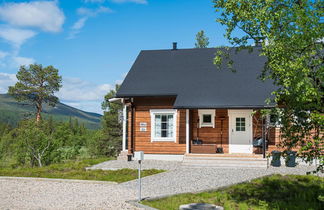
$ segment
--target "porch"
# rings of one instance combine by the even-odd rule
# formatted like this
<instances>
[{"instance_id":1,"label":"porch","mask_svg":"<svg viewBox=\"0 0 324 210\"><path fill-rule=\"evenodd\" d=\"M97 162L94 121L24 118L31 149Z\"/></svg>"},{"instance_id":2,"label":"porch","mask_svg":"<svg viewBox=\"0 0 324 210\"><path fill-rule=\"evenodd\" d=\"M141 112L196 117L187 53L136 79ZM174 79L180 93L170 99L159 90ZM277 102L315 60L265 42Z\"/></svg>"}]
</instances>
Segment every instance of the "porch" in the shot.
<instances>
[{"instance_id":1,"label":"porch","mask_svg":"<svg viewBox=\"0 0 324 210\"><path fill-rule=\"evenodd\" d=\"M220 157L225 157L221 154L239 154L239 156L245 155L262 154L262 146L253 146L253 140L259 138L260 140L263 136L262 127L262 120L258 111L253 115L254 110L250 109L193 109L191 110L186 110L186 145L187 147L186 154L209 154L220 155Z\"/></svg>"}]
</instances>

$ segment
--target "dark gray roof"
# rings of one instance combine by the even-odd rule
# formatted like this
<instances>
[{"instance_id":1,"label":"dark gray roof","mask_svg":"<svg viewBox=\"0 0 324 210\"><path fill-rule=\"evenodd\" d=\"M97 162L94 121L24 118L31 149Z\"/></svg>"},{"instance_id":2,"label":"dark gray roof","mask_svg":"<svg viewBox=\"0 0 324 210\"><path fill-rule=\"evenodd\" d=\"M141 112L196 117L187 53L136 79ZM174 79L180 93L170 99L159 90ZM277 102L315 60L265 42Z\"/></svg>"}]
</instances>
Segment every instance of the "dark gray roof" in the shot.
<instances>
[{"instance_id":1,"label":"dark gray roof","mask_svg":"<svg viewBox=\"0 0 324 210\"><path fill-rule=\"evenodd\" d=\"M246 49L236 53L234 48L230 49L230 55L234 62L235 74L231 71L224 64L220 70L213 64L213 60L218 49L212 48L196 49L160 50L147 50L141 51L131 69L127 75L116 95L118 97L155 96L177 96L173 107L178 108L259 108L269 106L265 102L275 88L271 81L262 81L257 78L262 72L266 58L259 56L257 48L250 54Z\"/></svg>"}]
</instances>

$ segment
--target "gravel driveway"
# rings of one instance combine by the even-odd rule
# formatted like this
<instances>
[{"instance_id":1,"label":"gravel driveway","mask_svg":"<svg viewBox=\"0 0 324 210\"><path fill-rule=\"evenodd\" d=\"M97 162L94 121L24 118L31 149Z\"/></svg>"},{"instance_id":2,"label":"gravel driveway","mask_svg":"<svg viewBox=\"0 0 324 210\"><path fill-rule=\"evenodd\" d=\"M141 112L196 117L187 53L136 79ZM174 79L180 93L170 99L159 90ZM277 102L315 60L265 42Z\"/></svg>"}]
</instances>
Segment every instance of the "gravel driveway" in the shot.
<instances>
[{"instance_id":1,"label":"gravel driveway","mask_svg":"<svg viewBox=\"0 0 324 210\"><path fill-rule=\"evenodd\" d=\"M127 200L136 199L130 191L117 184L107 182L85 181L61 180L42 179L34 178L18 178L0 177L0 208L5 210L10 209L38 209L36 210L45 209L138 209L125 202Z\"/></svg>"},{"instance_id":2,"label":"gravel driveway","mask_svg":"<svg viewBox=\"0 0 324 210\"><path fill-rule=\"evenodd\" d=\"M118 184L106 182L87 181L57 180L33 178L14 178L0 177L0 209L102 209L137 209L124 201L136 199L136 194L137 184L136 180ZM187 192L194 192L213 189L224 186L250 180L259 177L276 173L285 174L304 174L312 169L311 167L301 166L293 168L288 168L284 167L267 169L263 168L217 168L203 167L199 168L181 167L178 162L168 161L146 161L143 162L143 168L152 168L169 169L166 172L142 178L142 197L154 197ZM107 161L91 168L113 169L124 168L137 168L137 162L115 161Z\"/></svg>"}]
</instances>

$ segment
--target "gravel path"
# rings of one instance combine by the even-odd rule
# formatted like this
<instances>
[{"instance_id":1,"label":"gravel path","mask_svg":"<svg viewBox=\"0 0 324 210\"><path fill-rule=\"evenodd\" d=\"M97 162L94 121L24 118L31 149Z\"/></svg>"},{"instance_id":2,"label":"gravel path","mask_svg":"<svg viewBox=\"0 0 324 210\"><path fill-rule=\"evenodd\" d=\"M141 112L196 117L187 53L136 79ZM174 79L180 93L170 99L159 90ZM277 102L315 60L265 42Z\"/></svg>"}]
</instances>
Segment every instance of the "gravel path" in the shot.
<instances>
[{"instance_id":1,"label":"gravel path","mask_svg":"<svg viewBox=\"0 0 324 210\"><path fill-rule=\"evenodd\" d=\"M192 192L203 191L251 180L260 177L272 174L304 174L312 168L302 166L301 167L291 168L282 167L280 168L258 169L242 168L238 169L222 168L181 168L152 176L143 178L142 183L142 187L143 197L154 197L187 192ZM137 185L136 180L120 184L127 188L131 189L135 192Z\"/></svg>"},{"instance_id":2,"label":"gravel path","mask_svg":"<svg viewBox=\"0 0 324 210\"><path fill-rule=\"evenodd\" d=\"M135 199L131 190L126 189L119 185L113 183L105 182L82 181L62 180L55 180L32 178L14 178L0 177L0 209L11 209L9 210L18 209L76 209L138 209L131 205L124 202L127 200Z\"/></svg>"}]
</instances>

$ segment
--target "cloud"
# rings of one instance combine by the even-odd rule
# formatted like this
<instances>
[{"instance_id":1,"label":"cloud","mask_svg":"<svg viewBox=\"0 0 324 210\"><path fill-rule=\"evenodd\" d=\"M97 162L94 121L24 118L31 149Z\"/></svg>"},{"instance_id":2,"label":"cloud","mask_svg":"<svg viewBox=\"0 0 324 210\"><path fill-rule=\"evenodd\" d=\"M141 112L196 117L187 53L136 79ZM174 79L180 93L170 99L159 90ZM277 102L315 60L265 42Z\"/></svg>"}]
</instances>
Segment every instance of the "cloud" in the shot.
<instances>
[{"instance_id":1,"label":"cloud","mask_svg":"<svg viewBox=\"0 0 324 210\"><path fill-rule=\"evenodd\" d=\"M14 56L13 59L15 66L13 67L18 67L24 65L29 65L35 63L35 60L32 58L18 56Z\"/></svg>"},{"instance_id":2,"label":"cloud","mask_svg":"<svg viewBox=\"0 0 324 210\"><path fill-rule=\"evenodd\" d=\"M0 72L0 93L7 93L8 91L8 87L14 85L17 81L16 75L15 74L11 74L3 73Z\"/></svg>"},{"instance_id":3,"label":"cloud","mask_svg":"<svg viewBox=\"0 0 324 210\"><path fill-rule=\"evenodd\" d=\"M6 3L2 6L0 6L0 20L4 21L13 26L24 27L33 27L38 28L44 31L53 32L58 32L62 30L62 26L64 22L65 18L64 14L57 5L57 1L32 1L34 2L22 3Z\"/></svg>"},{"instance_id":4,"label":"cloud","mask_svg":"<svg viewBox=\"0 0 324 210\"><path fill-rule=\"evenodd\" d=\"M9 53L2 51L0 51L0 60L6 57Z\"/></svg>"},{"instance_id":5,"label":"cloud","mask_svg":"<svg viewBox=\"0 0 324 210\"><path fill-rule=\"evenodd\" d=\"M9 42L11 44L16 48L18 48L27 40L35 36L37 34L33 31L24 29L13 28L8 26L0 26L0 37L5 40Z\"/></svg>"},{"instance_id":6,"label":"cloud","mask_svg":"<svg viewBox=\"0 0 324 210\"><path fill-rule=\"evenodd\" d=\"M62 102L74 107L84 110L98 113L102 113L101 104L104 99L104 96L111 90L115 88L114 84L94 84L90 82L82 80L78 78L63 78L63 85L59 92L56 94Z\"/></svg>"},{"instance_id":7,"label":"cloud","mask_svg":"<svg viewBox=\"0 0 324 210\"><path fill-rule=\"evenodd\" d=\"M85 101L102 100L104 95L110 90L115 87L109 84L102 84L98 85L82 80L78 78L66 78L64 79L63 80L63 86L59 92L58 95L62 100L73 101Z\"/></svg>"},{"instance_id":8,"label":"cloud","mask_svg":"<svg viewBox=\"0 0 324 210\"><path fill-rule=\"evenodd\" d=\"M99 8L95 9L84 8L80 8L77 10L77 14L81 16L76 22L72 25L71 30L67 38L67 39L71 39L75 38L77 34L81 32L81 30L85 25L86 21L91 17L94 17L100 14L101 13L111 13L114 11L107 7L100 6Z\"/></svg>"},{"instance_id":9,"label":"cloud","mask_svg":"<svg viewBox=\"0 0 324 210\"><path fill-rule=\"evenodd\" d=\"M74 24L71 28L74 30L79 30L84 27L85 23L86 22L88 18L86 17L82 17L84 18L81 18L76 22Z\"/></svg>"},{"instance_id":10,"label":"cloud","mask_svg":"<svg viewBox=\"0 0 324 210\"><path fill-rule=\"evenodd\" d=\"M112 2L117 3L130 3L128 2L132 3L143 4L148 4L147 0L111 0Z\"/></svg>"}]
</instances>

